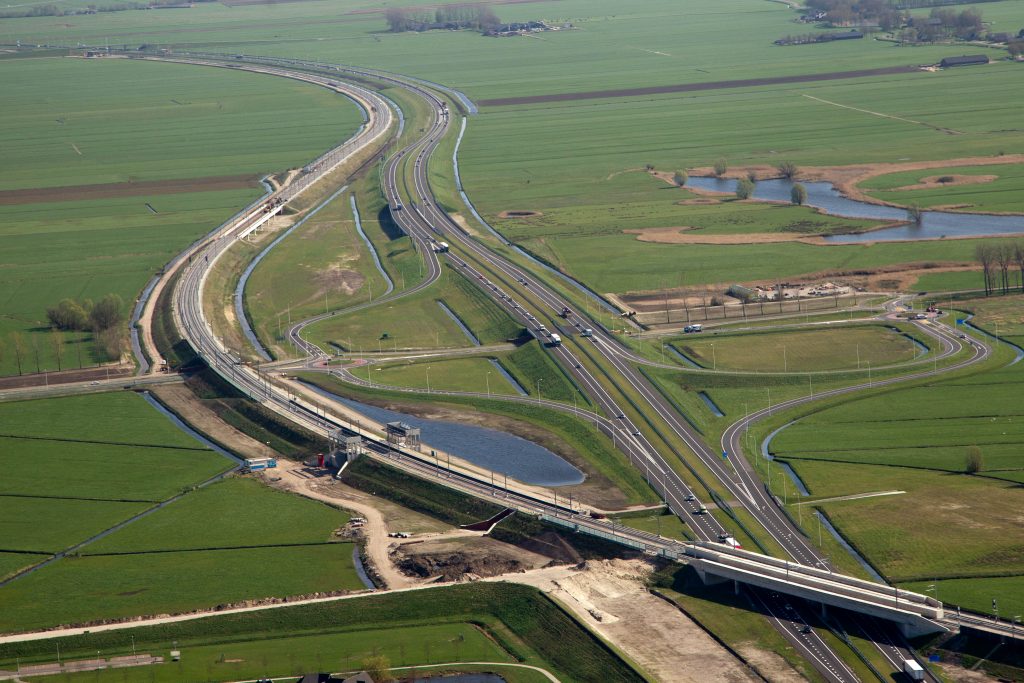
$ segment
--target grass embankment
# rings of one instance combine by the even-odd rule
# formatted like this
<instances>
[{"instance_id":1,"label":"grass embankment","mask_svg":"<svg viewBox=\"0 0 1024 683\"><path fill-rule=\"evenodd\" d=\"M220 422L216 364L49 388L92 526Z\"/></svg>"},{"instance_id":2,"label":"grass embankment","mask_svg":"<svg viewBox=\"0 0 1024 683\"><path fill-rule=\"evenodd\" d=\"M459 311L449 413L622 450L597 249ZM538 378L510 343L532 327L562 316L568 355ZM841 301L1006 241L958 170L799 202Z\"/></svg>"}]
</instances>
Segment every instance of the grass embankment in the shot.
<instances>
[{"instance_id":1,"label":"grass embankment","mask_svg":"<svg viewBox=\"0 0 1024 683\"><path fill-rule=\"evenodd\" d=\"M351 465L343 474L343 481L356 488L382 497L405 507L453 525L464 525L489 519L505 509L499 497L491 502L468 496L445 486L410 475L389 466L364 458ZM562 559L568 554L573 560L631 555L634 552L624 546L589 535L570 532L563 527L541 521L521 513L517 513L502 521L489 535L494 539L525 547L540 553ZM567 553L566 548L571 548L573 553Z\"/></svg>"},{"instance_id":2,"label":"grass embankment","mask_svg":"<svg viewBox=\"0 0 1024 683\"><path fill-rule=\"evenodd\" d=\"M64 559L1 588L5 606L0 629L7 631L148 614L182 612L248 599L363 588L352 566L352 544L329 542L332 531L348 521L344 513L308 499L275 491L254 480L230 479L199 490L82 549L78 555ZM43 591L49 596L45 601L38 600Z\"/></svg>"},{"instance_id":3,"label":"grass embankment","mask_svg":"<svg viewBox=\"0 0 1024 683\"><path fill-rule=\"evenodd\" d=\"M392 665L487 660L524 663L544 667L563 680L594 680L605 678L623 681L644 680L591 633L533 588L511 584L480 584L427 589L411 593L375 595L328 603L292 607L133 629L137 652L165 653L172 640L183 653L181 663L163 665L178 677L160 680L230 680L261 675L284 676L311 669L349 670L360 667L361 659L376 652L390 658ZM106 655L131 654L131 643L125 633L107 632L60 639L63 659L94 657L97 650ZM37 641L5 647L3 663L52 660L52 641ZM198 648L197 657L187 655Z\"/></svg>"},{"instance_id":4,"label":"grass embankment","mask_svg":"<svg viewBox=\"0 0 1024 683\"><path fill-rule=\"evenodd\" d=\"M98 299L111 292L119 295L128 307L148 280L180 250L260 194L257 178L271 171L301 165L339 138L339 131L354 130L359 120L355 107L325 91L294 82L238 72L116 60L37 59L5 61L0 69L0 81L11 106L0 129L6 163L0 171L0 190L20 190L24 202L0 207L3 226L0 233L6 265L0 284L0 337L6 352L0 355L0 374L18 373L12 333L24 335L23 372L58 369L57 351L44 311L66 297ZM108 359L88 335L68 333L60 364L64 368L86 366ZM209 180L213 177L229 179L225 189ZM179 181L173 188L161 184L171 179ZM88 186L72 193L68 186ZM84 349L73 341L85 338Z\"/></svg>"},{"instance_id":5,"label":"grass embankment","mask_svg":"<svg viewBox=\"0 0 1024 683\"><path fill-rule=\"evenodd\" d=\"M646 503L656 502L657 498L636 469L632 467L620 452L612 448L609 440L590 425L570 415L530 405L473 398L450 397L422 399L398 392L352 386L313 372L299 376L305 381L339 395L400 411L413 412L449 408L456 414L467 411L496 415L509 421L501 423L504 429L522 434L530 434L531 438L568 460L587 474L589 482L600 482L607 505ZM574 487L560 487L562 491L571 492Z\"/></svg>"}]
</instances>

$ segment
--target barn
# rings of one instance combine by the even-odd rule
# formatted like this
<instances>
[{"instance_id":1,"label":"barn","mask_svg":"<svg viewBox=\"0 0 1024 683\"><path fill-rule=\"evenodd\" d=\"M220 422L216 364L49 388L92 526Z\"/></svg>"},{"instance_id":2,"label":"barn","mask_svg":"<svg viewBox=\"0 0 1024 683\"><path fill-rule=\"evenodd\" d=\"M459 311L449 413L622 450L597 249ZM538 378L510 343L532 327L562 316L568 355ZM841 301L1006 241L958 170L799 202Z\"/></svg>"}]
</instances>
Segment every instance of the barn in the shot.
<instances>
[{"instance_id":1,"label":"barn","mask_svg":"<svg viewBox=\"0 0 1024 683\"><path fill-rule=\"evenodd\" d=\"M943 58L940 63L940 67L945 68L961 66L989 64L989 58L985 55L965 55L963 56Z\"/></svg>"}]
</instances>

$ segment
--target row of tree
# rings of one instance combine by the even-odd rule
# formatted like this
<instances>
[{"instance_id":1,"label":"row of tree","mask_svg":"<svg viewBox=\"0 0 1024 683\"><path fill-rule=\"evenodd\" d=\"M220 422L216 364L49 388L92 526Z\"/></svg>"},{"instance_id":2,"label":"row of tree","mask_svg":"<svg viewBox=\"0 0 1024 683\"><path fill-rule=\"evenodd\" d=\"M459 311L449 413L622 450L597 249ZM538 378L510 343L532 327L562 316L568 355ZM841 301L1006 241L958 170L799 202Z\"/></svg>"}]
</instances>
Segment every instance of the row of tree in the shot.
<instances>
[{"instance_id":1,"label":"row of tree","mask_svg":"<svg viewBox=\"0 0 1024 683\"><path fill-rule=\"evenodd\" d=\"M91 357L83 360L82 351L85 341L80 339L71 341L74 351L73 358L65 359L68 355L66 333L58 328L50 328L48 341L43 339L43 335L37 334L27 335L19 331L13 331L5 338L0 336L0 367L8 357L13 361L19 375L29 372L41 373L45 368L41 356L47 344L51 345L53 357L56 361L56 371L72 368L77 363L79 370L92 361ZM123 335L119 329L103 332L96 340L99 349L107 358L118 359L123 351Z\"/></svg>"},{"instance_id":2,"label":"row of tree","mask_svg":"<svg viewBox=\"0 0 1024 683\"><path fill-rule=\"evenodd\" d=\"M122 298L115 294L107 294L97 302L87 299L80 301L68 298L61 300L56 307L47 308L47 317L52 327L67 331L84 331L101 332L119 325L124 319Z\"/></svg>"},{"instance_id":3,"label":"row of tree","mask_svg":"<svg viewBox=\"0 0 1024 683\"><path fill-rule=\"evenodd\" d=\"M389 8L385 13L385 19L391 32L422 31L433 29L472 29L486 31L497 28L502 23L490 6L479 4L456 4L439 7L435 10L408 8Z\"/></svg>"},{"instance_id":4,"label":"row of tree","mask_svg":"<svg viewBox=\"0 0 1024 683\"><path fill-rule=\"evenodd\" d=\"M998 288L1006 295L1014 287L1019 286L1024 293L1024 241L1015 242L994 243L990 242L980 243L976 246L975 255L983 270L984 286L986 295L994 294ZM1015 277L1011 271L1015 269L1019 277Z\"/></svg>"}]
</instances>

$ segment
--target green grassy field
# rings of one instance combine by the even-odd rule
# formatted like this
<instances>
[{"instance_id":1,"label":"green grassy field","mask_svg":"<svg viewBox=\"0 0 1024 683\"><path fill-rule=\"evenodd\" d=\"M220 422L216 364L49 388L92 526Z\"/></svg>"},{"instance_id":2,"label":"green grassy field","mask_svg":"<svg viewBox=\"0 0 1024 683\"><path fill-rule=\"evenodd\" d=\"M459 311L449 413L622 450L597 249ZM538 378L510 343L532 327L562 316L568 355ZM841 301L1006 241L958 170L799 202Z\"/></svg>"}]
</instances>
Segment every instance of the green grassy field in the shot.
<instances>
[{"instance_id":1,"label":"green grassy field","mask_svg":"<svg viewBox=\"0 0 1024 683\"><path fill-rule=\"evenodd\" d=\"M443 661L448 662L472 661L511 662L511 657L481 631L469 623L441 624L292 637L282 635L244 642L222 643L189 648L180 662L133 670L146 680L161 681L202 680L207 681L223 681L253 679L266 676L285 676L305 669L341 671L354 671L360 669L363 660L375 655L383 655L394 667L409 662ZM111 669L100 672L99 676L92 672L47 678L51 680L77 681L81 680L122 681L122 672Z\"/></svg>"},{"instance_id":2,"label":"green grassy field","mask_svg":"<svg viewBox=\"0 0 1024 683\"><path fill-rule=\"evenodd\" d=\"M882 175L861 183L860 187L876 198L903 205L915 204L922 207L941 205L963 205L956 210L996 212L1024 212L1024 204L1020 199L1024 185L1024 165L1018 164L951 167ZM911 190L904 188L922 183L923 179L947 176L997 176L993 180L976 183L954 184L944 187L942 183L930 182L931 187Z\"/></svg>"},{"instance_id":3,"label":"green grassy field","mask_svg":"<svg viewBox=\"0 0 1024 683\"><path fill-rule=\"evenodd\" d=\"M674 339L671 343L684 355L703 367L756 372L808 372L856 369L898 363L912 360L920 353L913 341L899 332L881 325L864 325L847 327L737 334L691 335Z\"/></svg>"},{"instance_id":4,"label":"green grassy field","mask_svg":"<svg viewBox=\"0 0 1024 683\"><path fill-rule=\"evenodd\" d=\"M487 358L479 357L428 360L375 367L371 374L374 382L390 385L426 389L429 371L430 388L434 390L453 391L491 392L495 394L517 395L516 391Z\"/></svg>"},{"instance_id":5,"label":"green grassy field","mask_svg":"<svg viewBox=\"0 0 1024 683\"><path fill-rule=\"evenodd\" d=\"M83 501L79 500L4 496L0 498L0 536L3 540L3 550L57 553L82 540L113 526L119 522L147 508L149 504L108 501Z\"/></svg>"},{"instance_id":6,"label":"green grassy field","mask_svg":"<svg viewBox=\"0 0 1024 683\"><path fill-rule=\"evenodd\" d=\"M352 544L338 543L303 547L272 547L235 550L188 551L131 555L85 556L64 559L5 586L2 590L5 608L0 624L3 631L41 628L61 624L138 615L188 611L249 599L305 594L324 591L361 589L362 585L352 567ZM42 594L50 596L46 601L39 601Z\"/></svg>"},{"instance_id":7,"label":"green grassy field","mask_svg":"<svg viewBox=\"0 0 1024 683\"><path fill-rule=\"evenodd\" d=\"M344 316L332 317L309 326L304 332L305 337L325 348L336 346L354 353L446 347L467 347L474 344L437 302L443 302L483 344L502 342L518 336L521 327L491 301L485 293L456 272L446 268L439 281L421 293Z\"/></svg>"},{"instance_id":8,"label":"green grassy field","mask_svg":"<svg viewBox=\"0 0 1024 683\"><path fill-rule=\"evenodd\" d=\"M594 680L603 676L623 681L644 680L595 637L535 589L514 584L475 584L432 588L407 594L380 594L327 603L221 616L133 630L137 651L166 652L172 640L183 653L181 667L191 667L190 658L201 664L199 669L186 669L205 679L208 645L250 653L249 643L266 643L267 662L246 662L250 666L288 673L315 668L348 668L354 659L375 647L385 649L393 662L438 663L442 657L469 658L471 649L502 661L516 661L545 668L562 680ZM131 653L131 643L124 632L92 633L60 641L65 658L92 657L97 650L109 655ZM51 661L54 644L48 640L7 646L0 655L5 666L12 662ZM345 637L344 646L326 651L327 641L312 640L321 637ZM222 672L228 675L212 680L237 680L226 661L209 673ZM378 637L382 628L395 636L386 643ZM280 648L274 642L282 637L296 640ZM478 628L483 632L480 640L468 632ZM325 666L316 666L318 651ZM414 643L409 634L421 636ZM187 655L195 649L194 659Z\"/></svg>"},{"instance_id":9,"label":"green grassy field","mask_svg":"<svg viewBox=\"0 0 1024 683\"><path fill-rule=\"evenodd\" d=\"M333 531L346 523L349 517L346 513L295 495L271 490L258 481L244 478L230 478L191 493L181 501L144 518L126 528L83 549L83 554L151 553L160 551L288 544L314 544L328 542Z\"/></svg>"},{"instance_id":10,"label":"green grassy field","mask_svg":"<svg viewBox=\"0 0 1024 683\"><path fill-rule=\"evenodd\" d=\"M0 168L0 189L24 191L26 203L0 206L0 248L6 256L0 284L0 374L18 373L13 332L25 335L21 372L85 366L110 359L94 344L66 344L60 362L44 311L65 297L98 299L110 292L120 295L126 312L146 282L189 242L209 231L259 195L257 177L300 164L351 134L361 118L349 101L299 83L250 74L121 60L25 59L0 62L0 84L13 104L0 127L0 142L5 150L5 162ZM52 187L194 179L166 195L155 189L125 189L129 196L109 196L109 188L100 187L64 197ZM235 189L206 190L202 179L219 176L236 177ZM66 334L68 342L83 335Z\"/></svg>"},{"instance_id":11,"label":"green grassy field","mask_svg":"<svg viewBox=\"0 0 1024 683\"><path fill-rule=\"evenodd\" d=\"M375 291L378 297L384 293L386 285L356 230L347 192L336 198L273 249L253 271L246 286L245 299L246 310L260 340L279 347L289 319L298 320L368 301Z\"/></svg>"}]
</instances>

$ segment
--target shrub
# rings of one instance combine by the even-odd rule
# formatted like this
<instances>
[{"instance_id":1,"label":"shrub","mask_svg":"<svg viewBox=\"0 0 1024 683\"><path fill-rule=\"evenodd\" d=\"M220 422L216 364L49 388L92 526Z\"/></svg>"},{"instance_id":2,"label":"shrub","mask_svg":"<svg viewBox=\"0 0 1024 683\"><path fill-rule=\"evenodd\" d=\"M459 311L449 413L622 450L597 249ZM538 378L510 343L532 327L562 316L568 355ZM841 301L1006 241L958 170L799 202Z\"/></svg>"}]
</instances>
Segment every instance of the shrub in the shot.
<instances>
[{"instance_id":1,"label":"shrub","mask_svg":"<svg viewBox=\"0 0 1024 683\"><path fill-rule=\"evenodd\" d=\"M795 205L803 205L807 199L807 192L805 187L799 183L793 185L791 192L791 203Z\"/></svg>"},{"instance_id":2,"label":"shrub","mask_svg":"<svg viewBox=\"0 0 1024 683\"><path fill-rule=\"evenodd\" d=\"M747 178L743 178L739 182L736 189L736 194L737 198L742 200L749 199L754 192L755 184Z\"/></svg>"},{"instance_id":3,"label":"shrub","mask_svg":"<svg viewBox=\"0 0 1024 683\"><path fill-rule=\"evenodd\" d=\"M718 159L715 163L713 168L716 176L721 177L726 173L727 169L727 164L725 159Z\"/></svg>"},{"instance_id":4,"label":"shrub","mask_svg":"<svg viewBox=\"0 0 1024 683\"><path fill-rule=\"evenodd\" d=\"M688 176L686 172L681 170L679 170L674 173L673 179L674 183L679 187L683 187L686 183L688 179Z\"/></svg>"}]
</instances>

